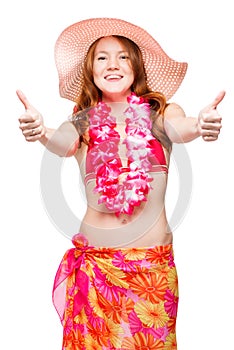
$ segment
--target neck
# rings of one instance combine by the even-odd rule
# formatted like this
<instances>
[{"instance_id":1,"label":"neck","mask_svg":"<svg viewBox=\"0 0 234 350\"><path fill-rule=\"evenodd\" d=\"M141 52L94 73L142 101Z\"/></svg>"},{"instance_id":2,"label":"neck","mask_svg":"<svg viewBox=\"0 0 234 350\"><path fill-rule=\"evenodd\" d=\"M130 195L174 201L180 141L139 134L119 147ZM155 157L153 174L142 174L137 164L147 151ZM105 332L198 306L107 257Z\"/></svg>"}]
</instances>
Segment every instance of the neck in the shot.
<instances>
[{"instance_id":1,"label":"neck","mask_svg":"<svg viewBox=\"0 0 234 350\"><path fill-rule=\"evenodd\" d=\"M110 102L122 102L126 103L127 102L127 98L130 94L132 92L129 92L125 94L103 94L102 99L102 101L107 103Z\"/></svg>"}]
</instances>

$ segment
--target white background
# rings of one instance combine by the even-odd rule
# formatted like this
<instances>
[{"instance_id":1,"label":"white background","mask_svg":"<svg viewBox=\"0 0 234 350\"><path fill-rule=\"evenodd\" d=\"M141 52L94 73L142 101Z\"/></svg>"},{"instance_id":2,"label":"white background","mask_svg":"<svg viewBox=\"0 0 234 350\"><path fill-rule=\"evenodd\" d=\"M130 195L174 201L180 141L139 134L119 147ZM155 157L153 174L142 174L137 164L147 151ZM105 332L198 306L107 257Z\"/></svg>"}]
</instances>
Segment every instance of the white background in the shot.
<instances>
[{"instance_id":1,"label":"white background","mask_svg":"<svg viewBox=\"0 0 234 350\"><path fill-rule=\"evenodd\" d=\"M142 26L156 38L167 53L176 60L187 61L190 65L185 79L173 100L181 105L188 116L197 116L199 110L211 102L220 90L226 90L227 94L218 111L223 117L223 128L219 140L214 143L205 143L199 138L186 146L192 165L193 176L192 199L183 220L174 232L175 257L178 269L180 288L180 299L177 328L179 350L234 350L233 340L233 244L233 119L234 77L233 34L234 30L231 0L216 1L154 0L145 2L97 0L90 1L66 0L48 1L10 0L1 4L0 15L1 63L0 68L1 124L1 212L0 265L1 269L0 308L1 321L0 336L0 348L6 350L61 350L62 328L51 300L53 281L58 265L65 251L72 246L68 238L61 234L45 211L40 192L40 168L44 148L38 143L30 144L25 142L18 127L18 118L23 112L23 107L16 97L15 90L20 87L43 116L48 126L57 127L71 112L72 104L60 98L58 90L58 81L53 54L54 44L61 31L70 24L89 17L118 17ZM64 192L71 207L80 215L85 207L77 183L77 170L73 160L69 159L65 162L63 176ZM172 163L167 197L169 217L174 203L177 183L177 175Z\"/></svg>"}]
</instances>

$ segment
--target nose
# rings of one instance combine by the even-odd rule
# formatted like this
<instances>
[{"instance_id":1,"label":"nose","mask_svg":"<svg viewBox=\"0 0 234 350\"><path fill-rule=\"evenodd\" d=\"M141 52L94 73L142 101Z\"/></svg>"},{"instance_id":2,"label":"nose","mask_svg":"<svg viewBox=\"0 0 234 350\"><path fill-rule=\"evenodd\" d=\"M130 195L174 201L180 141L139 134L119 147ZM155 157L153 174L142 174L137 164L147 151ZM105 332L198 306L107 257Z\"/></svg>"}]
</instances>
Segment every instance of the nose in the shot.
<instances>
[{"instance_id":1,"label":"nose","mask_svg":"<svg viewBox=\"0 0 234 350\"><path fill-rule=\"evenodd\" d=\"M111 57L108 62L108 69L112 70L119 69L119 65L118 61L116 57Z\"/></svg>"}]
</instances>

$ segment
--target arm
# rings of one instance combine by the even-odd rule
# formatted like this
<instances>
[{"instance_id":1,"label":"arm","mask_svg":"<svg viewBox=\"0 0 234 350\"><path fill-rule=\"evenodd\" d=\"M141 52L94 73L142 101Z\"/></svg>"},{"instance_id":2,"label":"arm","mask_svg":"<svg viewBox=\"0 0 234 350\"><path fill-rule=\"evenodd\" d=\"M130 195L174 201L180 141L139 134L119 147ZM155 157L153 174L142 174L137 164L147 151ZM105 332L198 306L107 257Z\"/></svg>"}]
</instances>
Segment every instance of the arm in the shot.
<instances>
[{"instance_id":1,"label":"arm","mask_svg":"<svg viewBox=\"0 0 234 350\"><path fill-rule=\"evenodd\" d=\"M186 116L182 108L178 105L172 102L166 109L164 115L164 124L165 130L168 136L172 143L183 143L191 141L200 136L198 124L198 119L191 117L186 117Z\"/></svg>"},{"instance_id":2,"label":"arm","mask_svg":"<svg viewBox=\"0 0 234 350\"><path fill-rule=\"evenodd\" d=\"M205 141L212 141L217 140L221 127L221 118L217 111L217 105L221 102L225 95L223 90L215 99L211 104L201 110L197 118L191 117L186 117L185 113L181 107L174 103L170 104L166 109L164 115L164 124L165 130L168 136L172 142L176 143L180 143L189 142L195 139L201 135Z\"/></svg>"},{"instance_id":3,"label":"arm","mask_svg":"<svg viewBox=\"0 0 234 350\"><path fill-rule=\"evenodd\" d=\"M38 140L50 151L60 156L64 157L68 157L73 156L76 152L78 148L79 142L79 137L78 133L76 129L72 123L67 121L60 125L58 129L50 129L44 126L45 130L44 134Z\"/></svg>"},{"instance_id":4,"label":"arm","mask_svg":"<svg viewBox=\"0 0 234 350\"><path fill-rule=\"evenodd\" d=\"M77 150L78 145L79 141L79 135L75 127L71 122L67 121L62 124L58 129L54 129L48 128L44 125L43 117L29 102L26 97L22 92L18 90L17 95L23 104L25 108L25 112L19 119L21 129L26 141L31 142L39 141L50 151L60 156L64 156L68 157L74 155Z\"/></svg>"}]
</instances>

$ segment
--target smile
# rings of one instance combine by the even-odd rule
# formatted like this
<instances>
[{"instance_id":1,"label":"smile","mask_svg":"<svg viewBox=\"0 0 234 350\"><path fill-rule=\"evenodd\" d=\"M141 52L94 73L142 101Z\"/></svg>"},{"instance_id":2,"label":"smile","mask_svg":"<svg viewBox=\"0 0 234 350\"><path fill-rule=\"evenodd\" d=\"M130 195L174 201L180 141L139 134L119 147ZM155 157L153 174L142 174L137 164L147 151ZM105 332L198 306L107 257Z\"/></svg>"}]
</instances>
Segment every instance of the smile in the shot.
<instances>
[{"instance_id":1,"label":"smile","mask_svg":"<svg viewBox=\"0 0 234 350\"><path fill-rule=\"evenodd\" d=\"M110 74L112 75L108 75L104 77L106 81L107 80L109 81L112 80L118 80L123 78L123 76L114 74Z\"/></svg>"}]
</instances>

